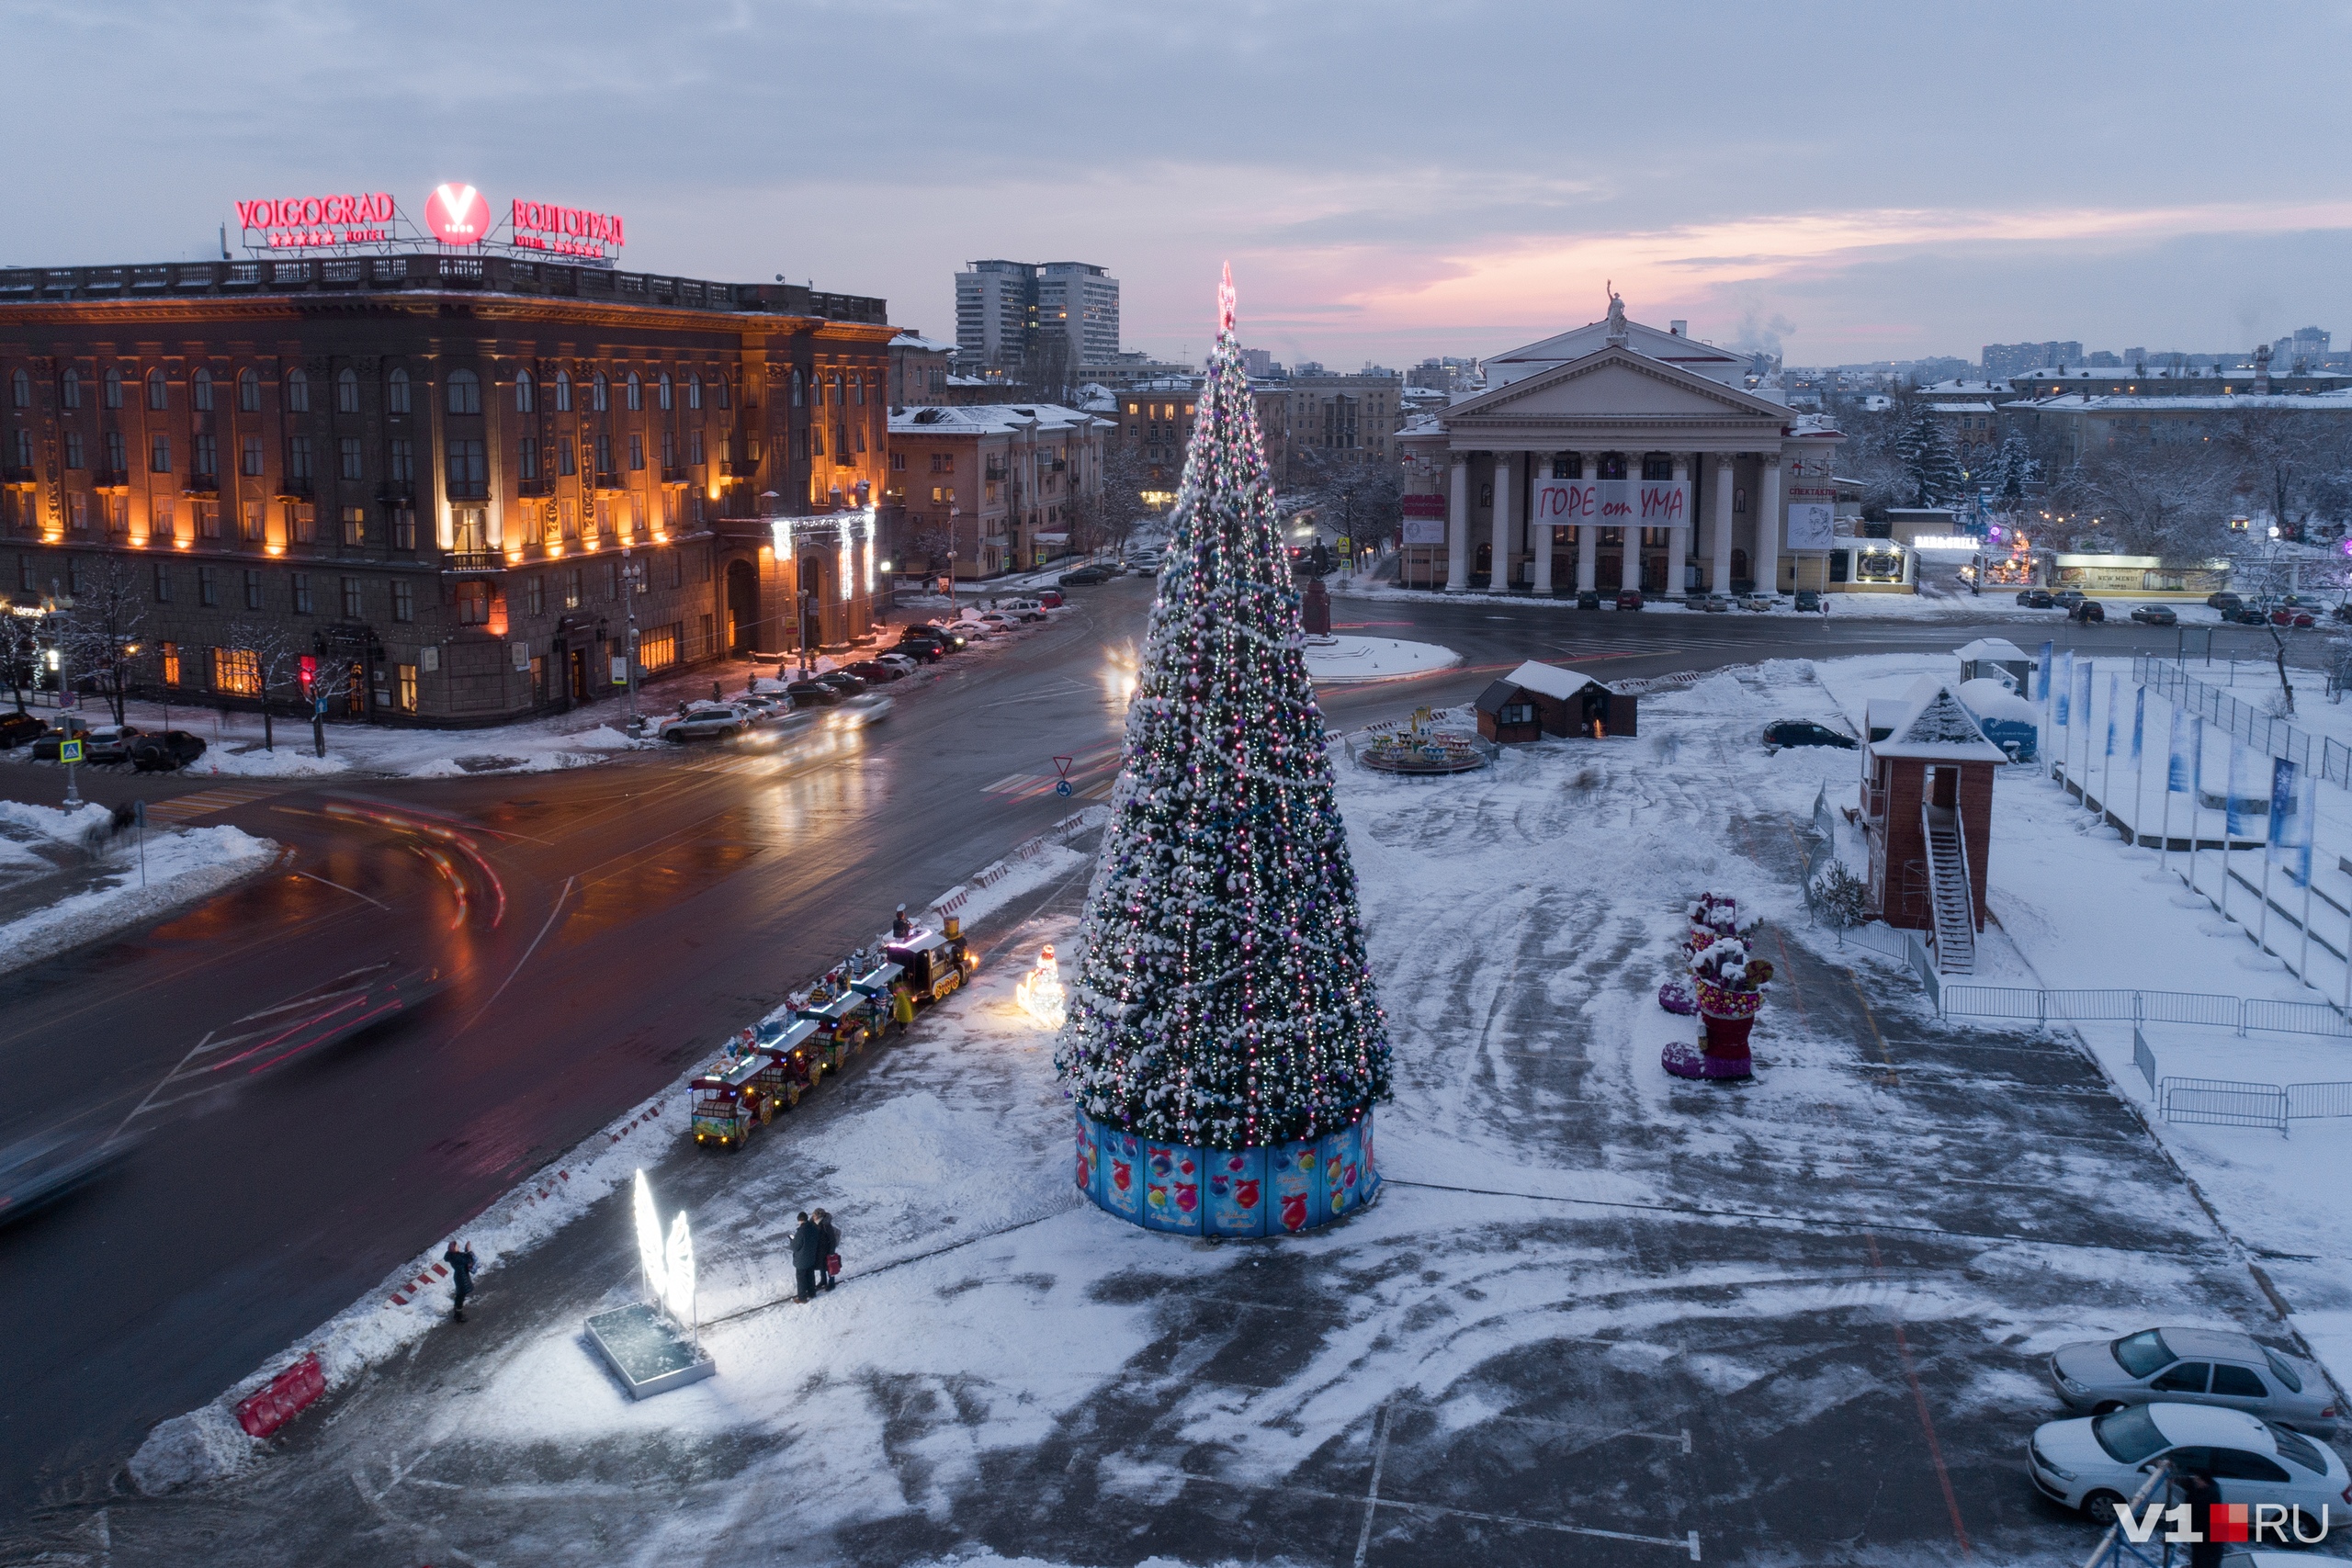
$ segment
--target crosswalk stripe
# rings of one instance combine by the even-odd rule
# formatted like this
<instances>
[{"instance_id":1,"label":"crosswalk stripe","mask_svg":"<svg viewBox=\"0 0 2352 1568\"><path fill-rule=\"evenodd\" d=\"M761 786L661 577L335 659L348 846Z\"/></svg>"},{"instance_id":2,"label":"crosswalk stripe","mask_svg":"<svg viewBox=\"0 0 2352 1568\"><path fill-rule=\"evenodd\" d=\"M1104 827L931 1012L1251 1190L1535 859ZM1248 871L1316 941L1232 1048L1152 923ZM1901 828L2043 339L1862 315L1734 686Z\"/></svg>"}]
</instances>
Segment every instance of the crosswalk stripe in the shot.
<instances>
[{"instance_id":1,"label":"crosswalk stripe","mask_svg":"<svg viewBox=\"0 0 2352 1568\"><path fill-rule=\"evenodd\" d=\"M175 797L149 807L147 815L151 819L183 820L230 809L278 793L289 786L279 783L222 785Z\"/></svg>"}]
</instances>

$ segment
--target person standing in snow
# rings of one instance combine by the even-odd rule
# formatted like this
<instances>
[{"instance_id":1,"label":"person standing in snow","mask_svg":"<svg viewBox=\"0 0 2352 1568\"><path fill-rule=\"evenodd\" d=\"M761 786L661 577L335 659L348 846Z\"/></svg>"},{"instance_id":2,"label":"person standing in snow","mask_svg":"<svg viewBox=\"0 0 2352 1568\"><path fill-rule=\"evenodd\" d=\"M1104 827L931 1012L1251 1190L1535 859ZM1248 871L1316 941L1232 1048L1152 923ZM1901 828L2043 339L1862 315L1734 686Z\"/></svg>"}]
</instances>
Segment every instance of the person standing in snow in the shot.
<instances>
[{"instance_id":1,"label":"person standing in snow","mask_svg":"<svg viewBox=\"0 0 2352 1568\"><path fill-rule=\"evenodd\" d=\"M455 1238L445 1252L443 1260L453 1272L453 1320L458 1322L464 1322L464 1304L473 1291L472 1275L477 1265L476 1255L463 1238Z\"/></svg>"},{"instance_id":2,"label":"person standing in snow","mask_svg":"<svg viewBox=\"0 0 2352 1568\"><path fill-rule=\"evenodd\" d=\"M819 1228L821 1245L820 1261L819 1290L829 1292L836 1287L835 1274L839 1268L840 1232L827 1211L820 1208L812 1212L811 1220Z\"/></svg>"},{"instance_id":3,"label":"person standing in snow","mask_svg":"<svg viewBox=\"0 0 2352 1568\"><path fill-rule=\"evenodd\" d=\"M792 1259L796 1276L796 1303L805 1304L812 1301L816 1292L816 1276L826 1256L821 1228L812 1221L808 1213L801 1212L791 1243Z\"/></svg>"}]
</instances>

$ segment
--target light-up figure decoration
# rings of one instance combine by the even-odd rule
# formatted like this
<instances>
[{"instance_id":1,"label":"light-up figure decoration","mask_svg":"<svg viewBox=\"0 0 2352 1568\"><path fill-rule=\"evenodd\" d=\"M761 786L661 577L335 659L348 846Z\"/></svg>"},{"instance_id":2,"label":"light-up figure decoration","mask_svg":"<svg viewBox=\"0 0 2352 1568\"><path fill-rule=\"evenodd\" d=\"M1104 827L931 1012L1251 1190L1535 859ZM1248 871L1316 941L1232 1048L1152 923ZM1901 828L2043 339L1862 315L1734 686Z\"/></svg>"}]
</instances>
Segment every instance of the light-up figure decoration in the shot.
<instances>
[{"instance_id":1,"label":"light-up figure decoration","mask_svg":"<svg viewBox=\"0 0 2352 1568\"><path fill-rule=\"evenodd\" d=\"M850 521L845 517L839 522L839 598L845 602L852 598L854 586L854 536Z\"/></svg>"},{"instance_id":2,"label":"light-up figure decoration","mask_svg":"<svg viewBox=\"0 0 2352 1568\"><path fill-rule=\"evenodd\" d=\"M1058 1030L1067 1020L1067 997L1058 975L1057 964L1052 944L1046 943L1041 950L1038 962L1016 985L1016 1001L1034 1020L1046 1028Z\"/></svg>"},{"instance_id":3,"label":"light-up figure decoration","mask_svg":"<svg viewBox=\"0 0 2352 1568\"><path fill-rule=\"evenodd\" d=\"M877 590L876 559L877 529L876 509L870 504L865 510L864 525L865 581L865 590L869 597Z\"/></svg>"},{"instance_id":4,"label":"light-up figure decoration","mask_svg":"<svg viewBox=\"0 0 2352 1568\"><path fill-rule=\"evenodd\" d=\"M688 1223L683 1209L674 1217L665 1243L648 1182L641 1168L635 1173L634 1216L641 1268L650 1292L678 1325L691 1332L695 1327L695 1268Z\"/></svg>"}]
</instances>

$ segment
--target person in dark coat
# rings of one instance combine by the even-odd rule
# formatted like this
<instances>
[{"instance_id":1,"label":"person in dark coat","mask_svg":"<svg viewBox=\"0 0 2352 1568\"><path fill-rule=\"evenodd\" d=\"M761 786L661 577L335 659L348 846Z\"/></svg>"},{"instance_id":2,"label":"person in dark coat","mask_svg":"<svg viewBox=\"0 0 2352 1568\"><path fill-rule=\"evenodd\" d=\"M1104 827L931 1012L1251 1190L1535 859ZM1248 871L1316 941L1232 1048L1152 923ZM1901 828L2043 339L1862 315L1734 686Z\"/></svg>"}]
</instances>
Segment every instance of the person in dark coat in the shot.
<instances>
[{"instance_id":1,"label":"person in dark coat","mask_svg":"<svg viewBox=\"0 0 2352 1568\"><path fill-rule=\"evenodd\" d=\"M2187 1568L2220 1568L2223 1559L2223 1544L2214 1538L2211 1520L2211 1508L2222 1500L2219 1486L2210 1474L2197 1471L2183 1471L2174 1478L2182 1500L2191 1506L2191 1527L2205 1538L2190 1546Z\"/></svg>"},{"instance_id":2,"label":"person in dark coat","mask_svg":"<svg viewBox=\"0 0 2352 1568\"><path fill-rule=\"evenodd\" d=\"M792 1259L796 1276L796 1302L804 1304L813 1300L816 1290L816 1276L821 1269L826 1253L822 1230L805 1211L798 1215L799 1222L791 1240Z\"/></svg>"},{"instance_id":3,"label":"person in dark coat","mask_svg":"<svg viewBox=\"0 0 2352 1568\"><path fill-rule=\"evenodd\" d=\"M458 1322L464 1322L464 1304L473 1291L472 1276L477 1265L476 1255L463 1238L455 1238L445 1252L443 1260L452 1271L454 1298L453 1319Z\"/></svg>"},{"instance_id":4,"label":"person in dark coat","mask_svg":"<svg viewBox=\"0 0 2352 1568\"><path fill-rule=\"evenodd\" d=\"M819 1289L830 1292L837 1284L832 1272L832 1260L840 1248L840 1233L827 1211L820 1209L812 1212L811 1219L819 1227L821 1242L820 1263Z\"/></svg>"}]
</instances>

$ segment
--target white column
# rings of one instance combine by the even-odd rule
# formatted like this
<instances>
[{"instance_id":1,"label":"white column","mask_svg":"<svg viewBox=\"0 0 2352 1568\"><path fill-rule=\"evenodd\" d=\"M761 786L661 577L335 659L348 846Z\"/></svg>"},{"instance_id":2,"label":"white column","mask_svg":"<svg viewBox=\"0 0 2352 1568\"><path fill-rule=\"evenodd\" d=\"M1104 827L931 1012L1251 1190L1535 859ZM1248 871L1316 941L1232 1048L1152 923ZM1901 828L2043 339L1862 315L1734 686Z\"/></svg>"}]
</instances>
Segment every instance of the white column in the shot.
<instances>
[{"instance_id":1,"label":"white column","mask_svg":"<svg viewBox=\"0 0 2352 1568\"><path fill-rule=\"evenodd\" d=\"M1757 518L1756 579L1758 592L1769 593L1778 592L1778 558L1781 532L1781 459L1778 452L1767 454L1759 487L1761 493Z\"/></svg>"},{"instance_id":2,"label":"white column","mask_svg":"<svg viewBox=\"0 0 2352 1568\"><path fill-rule=\"evenodd\" d=\"M1709 591L1719 595L1730 593L1732 540L1736 471L1731 455L1717 455L1713 460L1713 514L1711 544L1712 552Z\"/></svg>"},{"instance_id":3,"label":"white column","mask_svg":"<svg viewBox=\"0 0 2352 1568\"><path fill-rule=\"evenodd\" d=\"M1598 529L1591 518L1580 521L1577 530L1577 590L1579 594L1597 591L1597 560ZM1578 479L1589 478L1589 463L1586 454L1575 454L1574 466Z\"/></svg>"},{"instance_id":4,"label":"white column","mask_svg":"<svg viewBox=\"0 0 2352 1568\"><path fill-rule=\"evenodd\" d=\"M1694 500L1690 507L1686 508L1683 523L1670 536L1668 566L1668 593L1678 598L1687 595L1689 579L1688 563L1692 555L1696 519ZM1690 455L1677 455L1674 460L1674 479L1688 486L1694 476Z\"/></svg>"},{"instance_id":5,"label":"white column","mask_svg":"<svg viewBox=\"0 0 2352 1568\"><path fill-rule=\"evenodd\" d=\"M1467 458L1465 454L1455 453L1452 457L1448 537L1448 557L1446 592L1458 592L1465 590L1471 551L1467 513Z\"/></svg>"},{"instance_id":6,"label":"white column","mask_svg":"<svg viewBox=\"0 0 2352 1568\"><path fill-rule=\"evenodd\" d=\"M1510 563L1513 517L1511 478L1520 455L1513 452L1498 452L1493 455L1493 498L1489 586L1490 592L1507 592L1510 578Z\"/></svg>"},{"instance_id":7,"label":"white column","mask_svg":"<svg viewBox=\"0 0 2352 1568\"><path fill-rule=\"evenodd\" d=\"M1630 525L1620 529L1623 543L1621 558L1621 591L1639 591L1641 580L1642 554L1641 540L1642 529L1636 525Z\"/></svg>"},{"instance_id":8,"label":"white column","mask_svg":"<svg viewBox=\"0 0 2352 1568\"><path fill-rule=\"evenodd\" d=\"M1555 529L1551 524L1533 521L1532 505L1529 532L1530 546L1533 555L1532 591L1538 597L1549 597L1553 591L1553 555ZM1532 470L1530 483L1532 500L1537 475ZM1539 464L1544 460L1540 457L1533 460Z\"/></svg>"}]
</instances>

